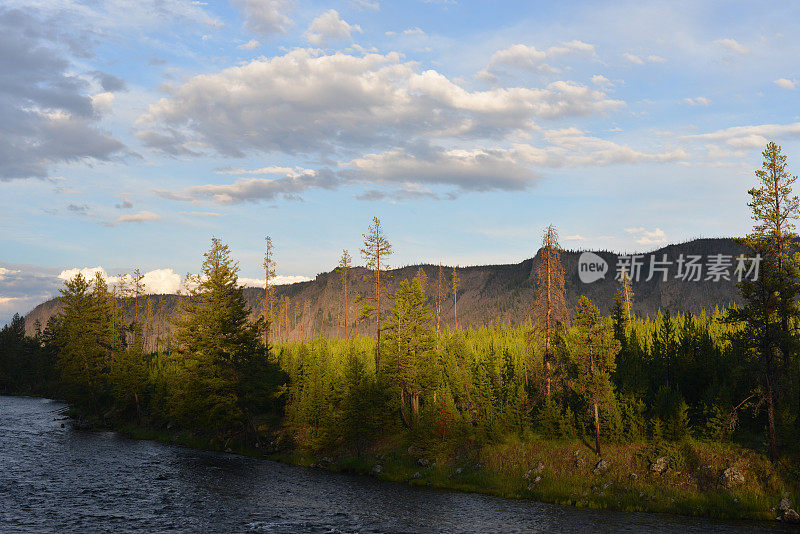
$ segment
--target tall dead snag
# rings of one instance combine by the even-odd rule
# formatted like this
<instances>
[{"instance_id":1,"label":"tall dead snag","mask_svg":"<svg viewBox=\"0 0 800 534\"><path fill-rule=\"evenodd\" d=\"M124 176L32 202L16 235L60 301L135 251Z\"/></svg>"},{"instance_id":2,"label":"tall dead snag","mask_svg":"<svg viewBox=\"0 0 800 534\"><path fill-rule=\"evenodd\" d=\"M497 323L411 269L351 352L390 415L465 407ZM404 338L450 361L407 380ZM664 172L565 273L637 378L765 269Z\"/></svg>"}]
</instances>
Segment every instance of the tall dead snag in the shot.
<instances>
[{"instance_id":1,"label":"tall dead snag","mask_svg":"<svg viewBox=\"0 0 800 534\"><path fill-rule=\"evenodd\" d=\"M376 348L376 369L380 370L381 358L380 354L381 320L381 298L383 291L381 281L381 271L390 269L388 264L381 265L381 260L387 257L392 253L392 246L386 238L380 225L380 221L377 217L373 217L373 223L369 226L367 234L363 234L365 244L361 250L361 254L366 263L366 268L371 271L371 275L367 276L367 280L372 283L374 295L365 299L374 303L363 307L359 318L375 315L377 339Z\"/></svg>"},{"instance_id":2,"label":"tall dead snag","mask_svg":"<svg viewBox=\"0 0 800 534\"><path fill-rule=\"evenodd\" d=\"M623 267L620 285L621 295L623 300L624 310L627 316L628 323L630 323L632 316L632 303L634 295L632 288L632 282L625 269Z\"/></svg>"},{"instance_id":3,"label":"tall dead snag","mask_svg":"<svg viewBox=\"0 0 800 534\"><path fill-rule=\"evenodd\" d=\"M265 346L269 347L269 340L272 317L272 294L273 288L271 282L275 275L275 264L273 253L273 244L270 236L266 236L265 241L265 252L263 266L265 269L265 294L262 313L265 323L264 334Z\"/></svg>"},{"instance_id":4,"label":"tall dead snag","mask_svg":"<svg viewBox=\"0 0 800 534\"><path fill-rule=\"evenodd\" d=\"M539 262L536 273L537 281L533 318L534 323L544 336L545 349L544 354L545 380L545 390L548 398L551 392L552 374L551 363L553 359L553 340L557 326L569 320L565 300L564 271L560 256L562 249L558 242L558 234L556 228L551 224L545 229L543 238L542 247L539 252Z\"/></svg>"},{"instance_id":5,"label":"tall dead snag","mask_svg":"<svg viewBox=\"0 0 800 534\"><path fill-rule=\"evenodd\" d=\"M452 275L452 287L454 302L454 326L456 330L458 327L457 301L457 293L460 286L461 281L457 274L456 268L454 265Z\"/></svg>"},{"instance_id":6,"label":"tall dead snag","mask_svg":"<svg viewBox=\"0 0 800 534\"><path fill-rule=\"evenodd\" d=\"M348 314L349 310L348 305L348 272L351 266L351 256L347 250L344 249L339 263L340 277L343 295L343 314L344 338L348 340Z\"/></svg>"},{"instance_id":7,"label":"tall dead snag","mask_svg":"<svg viewBox=\"0 0 800 534\"><path fill-rule=\"evenodd\" d=\"M440 347L440 326L442 302L444 289L443 280L443 269L440 261L438 273L435 305L436 327L436 350L439 351Z\"/></svg>"}]
</instances>

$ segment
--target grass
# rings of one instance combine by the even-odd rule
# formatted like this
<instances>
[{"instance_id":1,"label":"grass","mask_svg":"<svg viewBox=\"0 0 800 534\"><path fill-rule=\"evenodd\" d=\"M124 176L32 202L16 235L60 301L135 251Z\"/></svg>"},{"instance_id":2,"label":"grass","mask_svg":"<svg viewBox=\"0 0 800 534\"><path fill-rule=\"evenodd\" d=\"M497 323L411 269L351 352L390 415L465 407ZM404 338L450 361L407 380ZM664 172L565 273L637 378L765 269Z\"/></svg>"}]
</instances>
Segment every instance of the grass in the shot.
<instances>
[{"instance_id":1,"label":"grass","mask_svg":"<svg viewBox=\"0 0 800 534\"><path fill-rule=\"evenodd\" d=\"M773 520L777 516L774 508L787 491L795 504L800 496L798 487L784 483L794 475L793 463L775 465L763 456L732 444L690 440L679 443L604 445L602 458L609 464L603 473L593 471L600 458L583 441L547 440L530 434L525 437L507 436L501 441L483 445L473 442L450 448L439 446L429 447L427 456L398 435L382 440L359 457L343 450L336 454L316 450L300 443L277 453L267 454L257 448L234 442L229 445L227 452L303 466L324 468L332 471L376 476L384 480L465 492L475 492L516 499L528 499L569 506L637 512L656 512L727 519ZM158 441L196 449L222 451L222 446L217 442L185 432L151 429L127 423L113 429L131 438ZM733 488L723 488L719 482L719 474L728 467L737 467L745 476L745 483ZM661 475L650 470L650 462L660 456L668 458L669 469ZM419 464L421 457L430 461L428 466ZM381 472L375 475L373 467L381 465Z\"/></svg>"},{"instance_id":2,"label":"grass","mask_svg":"<svg viewBox=\"0 0 800 534\"><path fill-rule=\"evenodd\" d=\"M787 480L767 458L736 445L689 440L681 443L606 445L602 454L609 467L603 472L593 471L599 459L582 441L545 440L533 437L524 440L511 436L498 443L467 447L430 459L430 466L424 467L418 463L420 456L408 451L405 443L395 443L388 447L377 447L360 457L344 454L332 457L333 461L321 466L332 470L369 475L376 464L382 467L379 479L453 490L484 493L510 498L524 498L570 506L638 512L656 512L727 519L773 520L776 516L775 507L787 491L796 504L800 491L782 481ZM301 447L273 459L301 465L316 465L318 460L312 451ZM745 482L733 488L724 488L719 481L720 472L729 467L735 467L745 475ZM650 470L651 461L660 456L667 457L670 468L661 475Z\"/></svg>"}]
</instances>

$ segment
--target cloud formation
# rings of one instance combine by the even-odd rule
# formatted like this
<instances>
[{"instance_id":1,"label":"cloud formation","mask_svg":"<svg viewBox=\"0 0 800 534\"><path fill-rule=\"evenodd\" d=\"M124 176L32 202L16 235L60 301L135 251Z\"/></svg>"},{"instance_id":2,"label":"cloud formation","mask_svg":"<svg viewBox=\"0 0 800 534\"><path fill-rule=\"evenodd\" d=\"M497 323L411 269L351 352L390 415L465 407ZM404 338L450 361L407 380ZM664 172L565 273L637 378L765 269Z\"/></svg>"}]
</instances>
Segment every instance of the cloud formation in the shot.
<instances>
[{"instance_id":1,"label":"cloud formation","mask_svg":"<svg viewBox=\"0 0 800 534\"><path fill-rule=\"evenodd\" d=\"M620 109L625 102L608 98L605 92L569 81L555 81L542 88L513 87L471 92L435 70L419 72L417 63L402 61L398 53L355 56L339 52L326 55L314 50L298 49L281 56L260 59L210 75L195 76L153 105L137 122L138 136L145 145L168 154L191 154L203 150L237 158L251 152L275 152L329 156L333 154L360 154L364 149L391 148L419 136L430 138L458 137L475 139L504 137L517 130L530 130L535 119L553 120L566 117L589 116Z\"/></svg>"},{"instance_id":2,"label":"cloud formation","mask_svg":"<svg viewBox=\"0 0 800 534\"><path fill-rule=\"evenodd\" d=\"M723 129L708 133L683 136L684 140L723 142L729 147L735 149L748 149L763 148L770 140L800 137L800 121L789 124L768 124L748 126L740 126Z\"/></svg>"},{"instance_id":3,"label":"cloud formation","mask_svg":"<svg viewBox=\"0 0 800 534\"><path fill-rule=\"evenodd\" d=\"M636 243L644 245L652 245L664 243L667 241L666 235L660 228L656 228L653 230L647 230L642 227L638 228L629 228L625 229L625 232L633 236Z\"/></svg>"},{"instance_id":4,"label":"cloud formation","mask_svg":"<svg viewBox=\"0 0 800 534\"><path fill-rule=\"evenodd\" d=\"M61 49L61 41L70 39L58 30L45 29L32 10L12 10L0 8L0 181L18 178L46 178L53 164L87 160L105 161L124 148L122 143L97 128L96 119L107 107L110 101L108 97L95 104L88 94L88 83L74 73L72 62ZM105 78L105 85L114 86L117 82L112 78Z\"/></svg>"},{"instance_id":5,"label":"cloud formation","mask_svg":"<svg viewBox=\"0 0 800 534\"><path fill-rule=\"evenodd\" d=\"M110 224L112 225L124 223L140 223L144 222L157 220L162 217L158 214L154 213L150 211L141 211L131 214L125 214L118 217Z\"/></svg>"},{"instance_id":6,"label":"cloud formation","mask_svg":"<svg viewBox=\"0 0 800 534\"><path fill-rule=\"evenodd\" d=\"M725 38L714 41L714 44L718 45L730 51L743 55L749 53L749 49L732 38Z\"/></svg>"},{"instance_id":7,"label":"cloud formation","mask_svg":"<svg viewBox=\"0 0 800 534\"><path fill-rule=\"evenodd\" d=\"M360 25L352 25L341 19L338 12L334 9L330 9L321 15L313 19L305 35L309 42L316 46L327 46L332 42L343 40L351 40L353 32L362 33Z\"/></svg>"},{"instance_id":8,"label":"cloud formation","mask_svg":"<svg viewBox=\"0 0 800 534\"><path fill-rule=\"evenodd\" d=\"M621 55L631 63L638 65L643 65L647 63L662 63L666 61L663 57L656 55L652 54L648 55L638 55L631 53L626 52Z\"/></svg>"},{"instance_id":9,"label":"cloud formation","mask_svg":"<svg viewBox=\"0 0 800 534\"><path fill-rule=\"evenodd\" d=\"M276 34L286 33L293 22L289 15L294 9L294 2L290 0L233 0L233 3L241 9L245 17L245 27L253 32L267 37Z\"/></svg>"},{"instance_id":10,"label":"cloud formation","mask_svg":"<svg viewBox=\"0 0 800 534\"><path fill-rule=\"evenodd\" d=\"M328 169L309 170L300 174L289 174L275 178L248 178L238 180L232 184L210 184L193 186L180 191L160 190L154 191L161 197L174 200L195 202L205 200L218 204L236 204L246 202L271 201L280 198L295 200L300 199L300 194L311 188L334 189L339 183L338 178Z\"/></svg>"},{"instance_id":11,"label":"cloud formation","mask_svg":"<svg viewBox=\"0 0 800 534\"><path fill-rule=\"evenodd\" d=\"M538 49L534 46L529 46L521 44L515 44L497 51L492 55L486 68L478 74L480 78L495 79L495 75L505 69L511 68L537 72L557 73L561 71L545 62L563 56L579 54L594 56L595 52L594 45L576 40L542 50Z\"/></svg>"}]
</instances>

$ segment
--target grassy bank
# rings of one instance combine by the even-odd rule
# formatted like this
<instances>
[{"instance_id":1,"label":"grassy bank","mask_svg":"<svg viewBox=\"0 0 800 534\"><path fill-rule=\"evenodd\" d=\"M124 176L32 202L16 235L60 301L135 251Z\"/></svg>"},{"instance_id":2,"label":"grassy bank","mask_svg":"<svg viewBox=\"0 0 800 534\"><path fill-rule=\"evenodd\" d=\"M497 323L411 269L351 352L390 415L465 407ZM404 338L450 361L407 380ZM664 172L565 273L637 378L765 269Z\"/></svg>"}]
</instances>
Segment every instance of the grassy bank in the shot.
<instances>
[{"instance_id":1,"label":"grassy bank","mask_svg":"<svg viewBox=\"0 0 800 534\"><path fill-rule=\"evenodd\" d=\"M784 482L794 475L781 465L774 465L763 456L736 446L692 441L681 443L606 445L603 455L604 465L587 445L580 441L544 440L531 437L525 440L510 436L498 443L482 445L472 443L450 452L426 453L406 444L402 436L386 439L361 455L322 453L300 446L272 453L234 441L227 446L189 433L145 428L128 423L113 428L130 438L151 440L198 449L219 451L269 459L296 465L377 477L384 480L458 491L475 492L516 499L528 499L569 506L637 512L656 512L730 519L775 520L780 513L776 507L787 493L792 503L798 503L800 490ZM741 474L742 480L726 486L721 476L729 467Z\"/></svg>"},{"instance_id":2,"label":"grassy bank","mask_svg":"<svg viewBox=\"0 0 800 534\"><path fill-rule=\"evenodd\" d=\"M800 492L784 482L790 475L764 457L733 445L687 441L682 443L607 445L603 453L604 464L583 442L532 439L522 440L516 437L509 437L500 443L466 447L449 454L427 456L411 447L407 449L400 439L386 442L360 457L349 455L320 456L301 448L275 455L273 459L296 464L375 476L387 480L454 490L485 493L510 498L526 498L563 505L635 512L660 512L731 519L775 520L779 501L788 493L791 501L796 503ZM743 479L726 483L722 475L729 467L737 471Z\"/></svg>"}]
</instances>

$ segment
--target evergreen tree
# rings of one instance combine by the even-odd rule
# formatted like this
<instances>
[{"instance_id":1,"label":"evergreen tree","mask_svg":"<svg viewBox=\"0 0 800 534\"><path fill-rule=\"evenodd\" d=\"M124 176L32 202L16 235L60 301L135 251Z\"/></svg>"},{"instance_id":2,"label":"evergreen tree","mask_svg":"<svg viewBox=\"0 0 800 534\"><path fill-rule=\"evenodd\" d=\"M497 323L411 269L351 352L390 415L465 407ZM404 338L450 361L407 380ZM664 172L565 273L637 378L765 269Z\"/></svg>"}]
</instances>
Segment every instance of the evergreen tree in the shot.
<instances>
[{"instance_id":1,"label":"evergreen tree","mask_svg":"<svg viewBox=\"0 0 800 534\"><path fill-rule=\"evenodd\" d=\"M415 277L411 283L406 280L402 281L395 295L395 308L388 314L384 342L385 354L390 355L391 361L389 373L399 390L401 412L407 424L411 427L417 421L420 411L420 401L426 393L435 389L437 375L435 345L435 333L432 326L433 317L428 305L419 277Z\"/></svg>"},{"instance_id":2,"label":"evergreen tree","mask_svg":"<svg viewBox=\"0 0 800 534\"><path fill-rule=\"evenodd\" d=\"M62 307L57 316L55 342L58 347L58 365L69 400L80 406L91 408L95 415L99 415L101 396L105 390L108 372L107 347L103 344L108 338L102 334L103 324L102 317L106 288L102 278L95 278L101 282L95 286L95 292L91 292L92 284L79 273L75 277L66 281L60 297ZM87 400L85 392L89 394Z\"/></svg>"},{"instance_id":3,"label":"evergreen tree","mask_svg":"<svg viewBox=\"0 0 800 534\"><path fill-rule=\"evenodd\" d=\"M751 339L742 339L749 349L756 352L759 363L761 380L759 386L766 401L771 455L774 460L777 456L777 441L775 417L775 395L781 387L778 371L781 363L785 373L791 368L791 359L798 346L796 335L790 328L790 322L800 317L797 297L800 292L798 260L789 256L790 243L796 238L794 221L800 216L800 199L792 193L792 186L798 177L789 175L786 169L786 157L775 143L769 142L764 150L762 168L754 172L760 185L749 190L752 218L755 222L753 230L742 243L749 247L755 255L762 257L758 280L744 279L739 286L747 303L744 308L730 311L729 319L746 325ZM800 421L800 405L796 413Z\"/></svg>"},{"instance_id":4,"label":"evergreen tree","mask_svg":"<svg viewBox=\"0 0 800 534\"><path fill-rule=\"evenodd\" d=\"M568 341L569 357L574 368L572 387L590 407L594 422L596 453L601 456L600 441L600 407L610 405L613 401L613 388L610 376L615 367L615 356L620 348L619 342L614 338L612 326L609 321L601 317L599 311L587 297L581 296L573 319L574 329L570 332Z\"/></svg>"},{"instance_id":5,"label":"evergreen tree","mask_svg":"<svg viewBox=\"0 0 800 534\"><path fill-rule=\"evenodd\" d=\"M211 430L216 437L226 442L238 433L252 431L258 439L254 418L255 414L267 408L274 394L277 373L269 359L267 347L261 342L260 336L263 320L252 323L248 322L250 311L238 281L238 264L231 259L229 247L214 237L210 250L204 256L201 275L193 277L194 287L177 325L177 360L179 370L173 382L170 402L173 416L190 428Z\"/></svg>"},{"instance_id":6,"label":"evergreen tree","mask_svg":"<svg viewBox=\"0 0 800 534\"><path fill-rule=\"evenodd\" d=\"M382 230L379 219L374 216L372 225L370 225L367 233L363 234L364 244L361 253L366 263L366 268L372 272L369 279L373 287L373 296L365 299L373 303L362 308L360 318L374 316L376 321L376 368L380 371L381 363L381 322L382 316L381 299L384 292L381 277L382 272L390 268L383 260L392 253L392 247Z\"/></svg>"}]
</instances>

